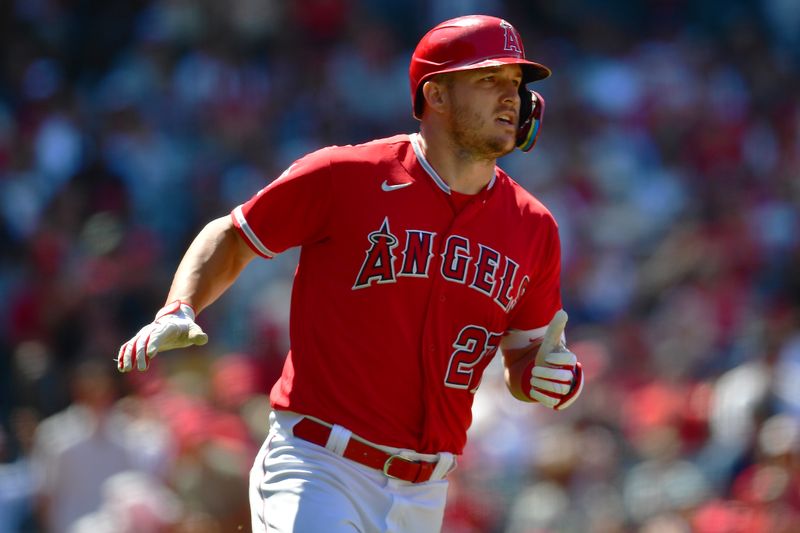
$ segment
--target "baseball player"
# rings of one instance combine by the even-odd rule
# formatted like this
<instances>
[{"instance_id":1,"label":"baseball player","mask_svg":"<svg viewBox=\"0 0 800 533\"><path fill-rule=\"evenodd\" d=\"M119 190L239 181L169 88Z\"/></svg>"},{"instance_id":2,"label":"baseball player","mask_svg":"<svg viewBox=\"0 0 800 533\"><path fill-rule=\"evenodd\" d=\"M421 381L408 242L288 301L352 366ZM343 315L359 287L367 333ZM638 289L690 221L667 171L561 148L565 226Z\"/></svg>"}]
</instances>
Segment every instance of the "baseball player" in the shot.
<instances>
[{"instance_id":1,"label":"baseball player","mask_svg":"<svg viewBox=\"0 0 800 533\"><path fill-rule=\"evenodd\" d=\"M271 258L291 247L301 247L291 301L290 348L281 377L271 390L270 431L252 467L250 486L253 531L261 532L431 532L441 530L449 474L463 449L471 417L471 405L485 367L501 348L507 384L514 397L560 411L574 402L584 385L581 365L563 343L566 314L561 310L559 237L556 221L545 207L496 166L496 159L518 147L527 152L536 141L545 101L525 85L549 76L549 68L526 59L521 37L510 23L498 18L476 15L447 20L433 28L419 41L410 63L411 100L421 130L359 145L327 147L299 159L279 177L225 217L212 221L199 233L179 265L164 308L118 352L119 371L146 370L149 360L161 351L206 343L207 337L194 318L226 290L254 257Z\"/></svg>"}]
</instances>

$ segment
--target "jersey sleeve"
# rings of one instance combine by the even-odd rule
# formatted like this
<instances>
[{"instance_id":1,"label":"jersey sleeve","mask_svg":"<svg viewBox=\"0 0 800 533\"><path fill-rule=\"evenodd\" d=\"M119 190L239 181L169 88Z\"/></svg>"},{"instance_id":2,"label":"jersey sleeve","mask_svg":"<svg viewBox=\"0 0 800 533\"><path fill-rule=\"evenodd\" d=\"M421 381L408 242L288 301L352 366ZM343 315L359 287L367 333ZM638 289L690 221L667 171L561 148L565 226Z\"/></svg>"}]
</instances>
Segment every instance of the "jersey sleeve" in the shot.
<instances>
[{"instance_id":1,"label":"jersey sleeve","mask_svg":"<svg viewBox=\"0 0 800 533\"><path fill-rule=\"evenodd\" d=\"M332 202L332 194L330 160L326 150L321 150L296 161L276 179L258 192L245 203L234 208L231 214L234 224L250 247L262 257L270 258L290 248L316 242L326 237L327 225Z\"/></svg>"},{"instance_id":2,"label":"jersey sleeve","mask_svg":"<svg viewBox=\"0 0 800 533\"><path fill-rule=\"evenodd\" d=\"M557 224L551 215L545 219L548 223L540 242L540 248L538 254L539 260L529 279L525 290L513 311L508 330L501 341L501 347L508 349L522 348L544 335L546 329L556 312L562 308L560 285L561 269L561 248Z\"/></svg>"}]
</instances>

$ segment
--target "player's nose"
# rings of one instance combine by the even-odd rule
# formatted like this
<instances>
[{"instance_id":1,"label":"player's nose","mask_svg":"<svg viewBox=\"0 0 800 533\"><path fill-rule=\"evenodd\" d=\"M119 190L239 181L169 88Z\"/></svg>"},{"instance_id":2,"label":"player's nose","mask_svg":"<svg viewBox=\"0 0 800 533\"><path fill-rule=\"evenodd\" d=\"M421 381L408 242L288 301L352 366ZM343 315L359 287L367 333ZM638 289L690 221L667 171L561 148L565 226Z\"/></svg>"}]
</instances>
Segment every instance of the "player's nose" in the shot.
<instances>
[{"instance_id":1,"label":"player's nose","mask_svg":"<svg viewBox=\"0 0 800 533\"><path fill-rule=\"evenodd\" d=\"M501 104L504 109L511 110L517 115L519 114L520 104L520 96L518 91L514 87L514 90L505 90L502 95L501 100Z\"/></svg>"},{"instance_id":2,"label":"player's nose","mask_svg":"<svg viewBox=\"0 0 800 533\"><path fill-rule=\"evenodd\" d=\"M512 80L507 80L502 84L501 96L501 100L505 103L509 103L513 104L515 109L518 109L520 99L519 88L516 83Z\"/></svg>"}]
</instances>

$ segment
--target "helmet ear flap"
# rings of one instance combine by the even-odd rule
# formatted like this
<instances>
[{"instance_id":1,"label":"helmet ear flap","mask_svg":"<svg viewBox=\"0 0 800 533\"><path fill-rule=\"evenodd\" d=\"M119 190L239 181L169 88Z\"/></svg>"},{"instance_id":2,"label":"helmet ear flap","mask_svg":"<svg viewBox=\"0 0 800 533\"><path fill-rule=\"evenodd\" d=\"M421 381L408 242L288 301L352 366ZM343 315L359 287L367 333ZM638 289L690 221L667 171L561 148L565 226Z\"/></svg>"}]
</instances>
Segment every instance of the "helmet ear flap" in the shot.
<instances>
[{"instance_id":1,"label":"helmet ear flap","mask_svg":"<svg viewBox=\"0 0 800 533\"><path fill-rule=\"evenodd\" d=\"M521 103L519 124L516 139L516 147L525 152L529 152L533 147L537 141L545 106L545 102L542 96L537 92L522 86L520 90Z\"/></svg>"}]
</instances>

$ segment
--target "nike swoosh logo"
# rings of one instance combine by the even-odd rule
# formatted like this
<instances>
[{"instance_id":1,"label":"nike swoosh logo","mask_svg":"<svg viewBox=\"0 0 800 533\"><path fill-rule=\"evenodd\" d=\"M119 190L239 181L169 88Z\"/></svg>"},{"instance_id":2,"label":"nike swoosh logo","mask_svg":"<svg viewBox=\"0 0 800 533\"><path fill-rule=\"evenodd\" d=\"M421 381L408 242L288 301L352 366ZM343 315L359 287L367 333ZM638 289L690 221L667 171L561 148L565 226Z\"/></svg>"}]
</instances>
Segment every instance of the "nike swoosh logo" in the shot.
<instances>
[{"instance_id":1,"label":"nike swoosh logo","mask_svg":"<svg viewBox=\"0 0 800 533\"><path fill-rule=\"evenodd\" d=\"M401 189L406 187L412 184L414 182L407 182L391 185L387 182L389 181L385 179L381 185L381 189L385 192L389 192Z\"/></svg>"}]
</instances>

